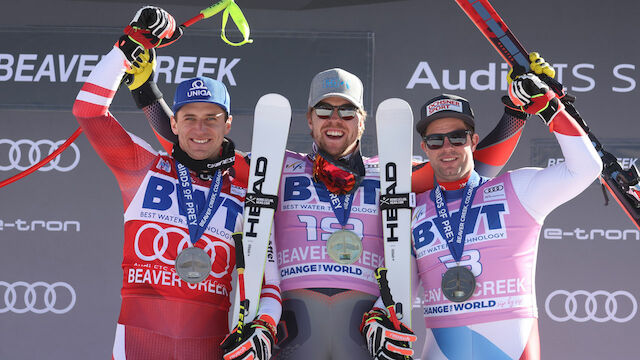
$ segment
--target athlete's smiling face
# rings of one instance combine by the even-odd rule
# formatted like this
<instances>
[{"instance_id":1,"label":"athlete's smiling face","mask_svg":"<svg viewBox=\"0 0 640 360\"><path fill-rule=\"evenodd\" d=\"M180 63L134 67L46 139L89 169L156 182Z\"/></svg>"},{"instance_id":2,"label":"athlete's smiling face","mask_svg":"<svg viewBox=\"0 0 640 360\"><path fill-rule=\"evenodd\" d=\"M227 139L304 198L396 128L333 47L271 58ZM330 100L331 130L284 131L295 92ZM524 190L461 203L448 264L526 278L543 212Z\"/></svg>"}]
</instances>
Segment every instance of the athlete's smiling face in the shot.
<instances>
[{"instance_id":1,"label":"athlete's smiling face","mask_svg":"<svg viewBox=\"0 0 640 360\"><path fill-rule=\"evenodd\" d=\"M231 128L232 116L226 117L226 112L219 106L213 103L197 102L184 104L171 119L171 126L173 133L177 135L180 148L192 158L196 160L215 160L219 155L224 138L229 132Z\"/></svg>"},{"instance_id":2,"label":"athlete's smiling face","mask_svg":"<svg viewBox=\"0 0 640 360\"><path fill-rule=\"evenodd\" d=\"M436 149L429 149L424 140L421 143L421 147L429 159L438 182L452 182L467 177L474 168L473 155L479 140L479 136L475 133L472 134L466 134L466 144L457 146L452 145L448 138L444 136L444 142L440 148ZM425 136L436 134L446 134L458 130L466 130L467 128L462 120L450 117L438 119L429 124L425 132Z\"/></svg>"},{"instance_id":3,"label":"athlete's smiling face","mask_svg":"<svg viewBox=\"0 0 640 360\"><path fill-rule=\"evenodd\" d=\"M335 158L339 158L347 155L353 152L356 148L357 142L361 137L364 130L364 117L361 111L356 111L355 115L352 119L348 120L341 119L337 110L334 109L328 118L319 118L315 110L311 109L307 114L308 124L311 131L311 135L316 144L323 150ZM353 106L350 102L340 97L329 97L322 100L319 104L323 103L327 105L336 107L343 106Z\"/></svg>"}]
</instances>

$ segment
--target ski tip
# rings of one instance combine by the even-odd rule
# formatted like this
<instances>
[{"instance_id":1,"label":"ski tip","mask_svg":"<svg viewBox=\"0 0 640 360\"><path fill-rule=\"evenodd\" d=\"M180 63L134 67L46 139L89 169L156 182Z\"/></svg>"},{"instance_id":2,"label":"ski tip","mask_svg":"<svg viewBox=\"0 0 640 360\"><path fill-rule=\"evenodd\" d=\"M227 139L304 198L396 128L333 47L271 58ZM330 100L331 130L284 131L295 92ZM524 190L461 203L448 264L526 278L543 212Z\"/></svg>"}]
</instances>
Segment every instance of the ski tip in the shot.
<instances>
[{"instance_id":1,"label":"ski tip","mask_svg":"<svg viewBox=\"0 0 640 360\"><path fill-rule=\"evenodd\" d=\"M279 94L274 93L270 93L262 96L258 101L255 108L255 118L268 118L271 122L276 121L280 123L290 123L292 114L290 103L287 98Z\"/></svg>"},{"instance_id":2,"label":"ski tip","mask_svg":"<svg viewBox=\"0 0 640 360\"><path fill-rule=\"evenodd\" d=\"M395 109L403 108L411 110L411 107L408 102L400 98L390 98L381 102L378 106L378 110L390 108Z\"/></svg>"},{"instance_id":3,"label":"ski tip","mask_svg":"<svg viewBox=\"0 0 640 360\"><path fill-rule=\"evenodd\" d=\"M413 120L413 113L410 104L401 98L389 98L379 104L375 114L376 120L376 127L379 133L386 131L389 129L393 129L396 131L408 130L412 134Z\"/></svg>"},{"instance_id":4,"label":"ski tip","mask_svg":"<svg viewBox=\"0 0 640 360\"><path fill-rule=\"evenodd\" d=\"M270 93L264 95L260 97L256 106L261 105L275 106L286 107L290 108L290 103L288 99L282 95L275 93Z\"/></svg>"}]
</instances>

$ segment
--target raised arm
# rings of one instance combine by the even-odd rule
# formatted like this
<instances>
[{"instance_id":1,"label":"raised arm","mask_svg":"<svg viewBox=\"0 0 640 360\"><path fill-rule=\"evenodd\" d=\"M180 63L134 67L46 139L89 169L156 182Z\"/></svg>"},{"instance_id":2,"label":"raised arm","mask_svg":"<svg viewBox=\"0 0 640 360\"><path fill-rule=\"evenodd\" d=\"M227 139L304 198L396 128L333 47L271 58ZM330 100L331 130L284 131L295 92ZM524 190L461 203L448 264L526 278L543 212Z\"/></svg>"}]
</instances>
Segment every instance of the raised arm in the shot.
<instances>
[{"instance_id":1,"label":"raised arm","mask_svg":"<svg viewBox=\"0 0 640 360\"><path fill-rule=\"evenodd\" d=\"M140 54L144 53L146 46L140 44L140 37L144 38L150 48L156 45L160 40L147 39L144 35L156 31L168 36L173 33L164 28L151 27L145 25L146 20L156 22L147 13L152 13L159 16L172 17L163 10L149 7L141 9L129 26L125 30L126 34L121 37L109 53L101 59L83 85L74 103L73 112L84 131L88 139L98 154L109 167L116 177L123 194L123 198L126 206L133 196L146 171L153 161L156 155L155 151L150 148L148 144L136 136L127 132L113 116L109 111L109 107L125 73ZM136 25L135 30L131 24ZM149 9L146 13L143 9Z\"/></svg>"},{"instance_id":2,"label":"raised arm","mask_svg":"<svg viewBox=\"0 0 640 360\"><path fill-rule=\"evenodd\" d=\"M533 217L541 223L550 212L560 205L576 196L589 186L598 176L602 168L602 162L585 132L564 108L554 92L536 76L531 74L526 74L514 81L509 89L509 96L515 105L519 106L525 111L531 114L538 114L549 127L550 132L554 134L561 148L565 162L542 169L538 168L527 168L518 170L511 173L511 178L516 193L524 206Z\"/></svg>"}]
</instances>

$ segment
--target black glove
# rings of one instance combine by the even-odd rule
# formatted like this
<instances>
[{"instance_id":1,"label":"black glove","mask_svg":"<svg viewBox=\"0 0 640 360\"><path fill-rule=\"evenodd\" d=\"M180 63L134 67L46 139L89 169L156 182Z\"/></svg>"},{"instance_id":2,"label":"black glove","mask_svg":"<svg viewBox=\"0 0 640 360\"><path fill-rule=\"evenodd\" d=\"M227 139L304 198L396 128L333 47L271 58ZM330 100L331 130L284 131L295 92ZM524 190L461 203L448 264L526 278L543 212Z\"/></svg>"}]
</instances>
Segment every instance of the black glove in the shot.
<instances>
[{"instance_id":1,"label":"black glove","mask_svg":"<svg viewBox=\"0 0 640 360\"><path fill-rule=\"evenodd\" d=\"M382 309L375 308L364 314L360 328L360 331L365 338L368 350L374 359L389 360L401 360L410 359L414 352L410 347L410 342L415 342L417 338L411 329L407 328L404 324L400 323L401 330L395 330L393 323Z\"/></svg>"},{"instance_id":2,"label":"black glove","mask_svg":"<svg viewBox=\"0 0 640 360\"><path fill-rule=\"evenodd\" d=\"M182 34L182 29L176 26L175 19L167 12L161 8L150 6L146 6L138 10L131 22L124 30L125 35L120 38L116 45L121 49L130 62L134 62L145 49L151 49L159 46L160 44L167 45L177 40Z\"/></svg>"},{"instance_id":3,"label":"black glove","mask_svg":"<svg viewBox=\"0 0 640 360\"><path fill-rule=\"evenodd\" d=\"M259 360L270 360L274 343L275 333L275 327L267 322L260 319L256 319L243 327L243 333L239 334L236 329L225 338L221 345L221 347L225 354L223 357L224 360L248 360L252 359Z\"/></svg>"}]
</instances>

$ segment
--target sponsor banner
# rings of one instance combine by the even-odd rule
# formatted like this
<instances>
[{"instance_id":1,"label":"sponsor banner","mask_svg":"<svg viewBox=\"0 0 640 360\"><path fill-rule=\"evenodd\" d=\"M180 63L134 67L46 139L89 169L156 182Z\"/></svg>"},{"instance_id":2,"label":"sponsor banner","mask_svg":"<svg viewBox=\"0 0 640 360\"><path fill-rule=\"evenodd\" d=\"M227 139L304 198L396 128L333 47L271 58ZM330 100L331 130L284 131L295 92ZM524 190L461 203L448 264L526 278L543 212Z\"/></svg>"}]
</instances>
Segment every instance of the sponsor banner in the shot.
<instances>
[{"instance_id":1,"label":"sponsor banner","mask_svg":"<svg viewBox=\"0 0 640 360\"><path fill-rule=\"evenodd\" d=\"M426 60L419 60L417 64L406 83L405 88L411 90L423 90L428 89L454 91L467 90L504 92L507 88L507 74L510 68L507 63L501 63L491 62L481 68L444 68L431 64ZM608 65L591 63L553 63L552 65L556 72L555 79L564 84L570 84L567 89L571 93L583 93L597 90L618 93L626 93L634 91L637 85L635 78L636 64L622 63ZM596 78L601 82L606 84L598 88Z\"/></svg>"},{"instance_id":2,"label":"sponsor banner","mask_svg":"<svg viewBox=\"0 0 640 360\"><path fill-rule=\"evenodd\" d=\"M604 150L616 156L623 169L626 169L635 164L639 166L637 162L640 157L640 144L636 139L610 138L606 139L597 139L602 143ZM561 150L556 140L551 138L549 139L534 139L531 143L531 165L538 167L546 167L565 162Z\"/></svg>"},{"instance_id":3,"label":"sponsor banner","mask_svg":"<svg viewBox=\"0 0 640 360\"><path fill-rule=\"evenodd\" d=\"M490 310L496 310L526 307L532 306L531 296L525 295L519 296L510 296L491 298L486 299L462 302L463 303L452 303L440 305L429 305L424 307L424 316L427 317L454 315L458 315Z\"/></svg>"},{"instance_id":4,"label":"sponsor banner","mask_svg":"<svg viewBox=\"0 0 640 360\"><path fill-rule=\"evenodd\" d=\"M24 171L36 164L55 151L61 145L67 140L65 139L60 140L40 139L37 140L25 139L14 140L10 139L0 139L0 171L9 171L13 170ZM80 160L80 150L76 144L72 143L67 150L53 159L45 165L37 170L42 172L51 171L68 172L74 169L78 164Z\"/></svg>"},{"instance_id":5,"label":"sponsor banner","mask_svg":"<svg viewBox=\"0 0 640 360\"><path fill-rule=\"evenodd\" d=\"M369 32L279 32L258 31L252 32L253 43L238 47L229 46L220 40L219 32L189 29L181 39L173 45L158 50L155 78L168 103L172 103L176 84L194 76L207 76L224 82L231 92L231 112L252 112L259 97L270 92L281 93L289 99L294 109L306 111L309 82L317 72L333 67L342 67L359 76L366 89L372 89L373 59L373 34ZM4 45L0 53L0 91L4 94L0 101L0 107L26 109L69 109L81 86L100 59L123 32L121 28L47 27L26 27L0 28ZM136 110L135 105L127 91L120 91L112 109ZM372 109L371 92L364 100L366 110Z\"/></svg>"},{"instance_id":6,"label":"sponsor banner","mask_svg":"<svg viewBox=\"0 0 640 360\"><path fill-rule=\"evenodd\" d=\"M509 278L505 279L482 281L477 283L473 296L476 297L498 296L497 298L493 298L494 300L504 298L512 298L519 293L525 293L530 292L531 286L530 282L523 278ZM425 306L428 306L446 301L445 297L442 293L442 289L439 287L425 290L422 301Z\"/></svg>"},{"instance_id":7,"label":"sponsor banner","mask_svg":"<svg viewBox=\"0 0 640 360\"><path fill-rule=\"evenodd\" d=\"M562 290L555 290L546 297L545 304L546 314L553 320L557 322L566 322L571 321L580 323L589 322L603 323L611 321L619 323L625 323L630 321L636 316L638 308L637 300L633 294L625 290L610 291L602 290L591 291L581 290L572 291Z\"/></svg>"},{"instance_id":8,"label":"sponsor banner","mask_svg":"<svg viewBox=\"0 0 640 360\"><path fill-rule=\"evenodd\" d=\"M326 246L313 245L302 247L296 247L289 249L284 249L277 252L277 263L279 267L284 268L287 264L296 263L301 261L312 260L324 261L329 259ZM363 250L362 256L355 263L363 266L376 268L384 266L384 258L381 256L369 251ZM317 269L312 272L321 271Z\"/></svg>"},{"instance_id":9,"label":"sponsor banner","mask_svg":"<svg viewBox=\"0 0 640 360\"><path fill-rule=\"evenodd\" d=\"M146 284L158 286L158 285L172 287L182 287L183 284L190 289L218 295L228 296L229 292L224 285L216 280L209 279L195 284L183 282L172 267L157 265L153 265L153 270L150 264L134 264L135 268L130 268L127 273L126 280L128 284Z\"/></svg>"},{"instance_id":10,"label":"sponsor banner","mask_svg":"<svg viewBox=\"0 0 640 360\"><path fill-rule=\"evenodd\" d=\"M542 230L542 238L548 240L627 240L640 241L640 231L637 229L627 229L597 228L585 229L577 227L575 228L563 228L547 227Z\"/></svg>"},{"instance_id":11,"label":"sponsor banner","mask_svg":"<svg viewBox=\"0 0 640 360\"><path fill-rule=\"evenodd\" d=\"M4 281L0 281L0 294L4 294L0 299L0 314L10 312L18 314L30 313L41 314L47 313L64 314L70 311L76 305L76 293L73 287L69 284L65 282L56 282L51 284L41 281L31 283L20 281L9 283Z\"/></svg>"},{"instance_id":12,"label":"sponsor banner","mask_svg":"<svg viewBox=\"0 0 640 360\"><path fill-rule=\"evenodd\" d=\"M370 273L370 270L359 266L351 265L345 265L325 263L314 263L310 264L298 265L280 267L280 275L282 279L289 279L301 276L310 275L336 275L347 276L359 279L363 278L364 274Z\"/></svg>"},{"instance_id":13,"label":"sponsor banner","mask_svg":"<svg viewBox=\"0 0 640 360\"><path fill-rule=\"evenodd\" d=\"M38 231L59 232L80 232L80 222L75 220L27 220L21 219L9 220L0 218L0 231L34 232Z\"/></svg>"}]
</instances>

